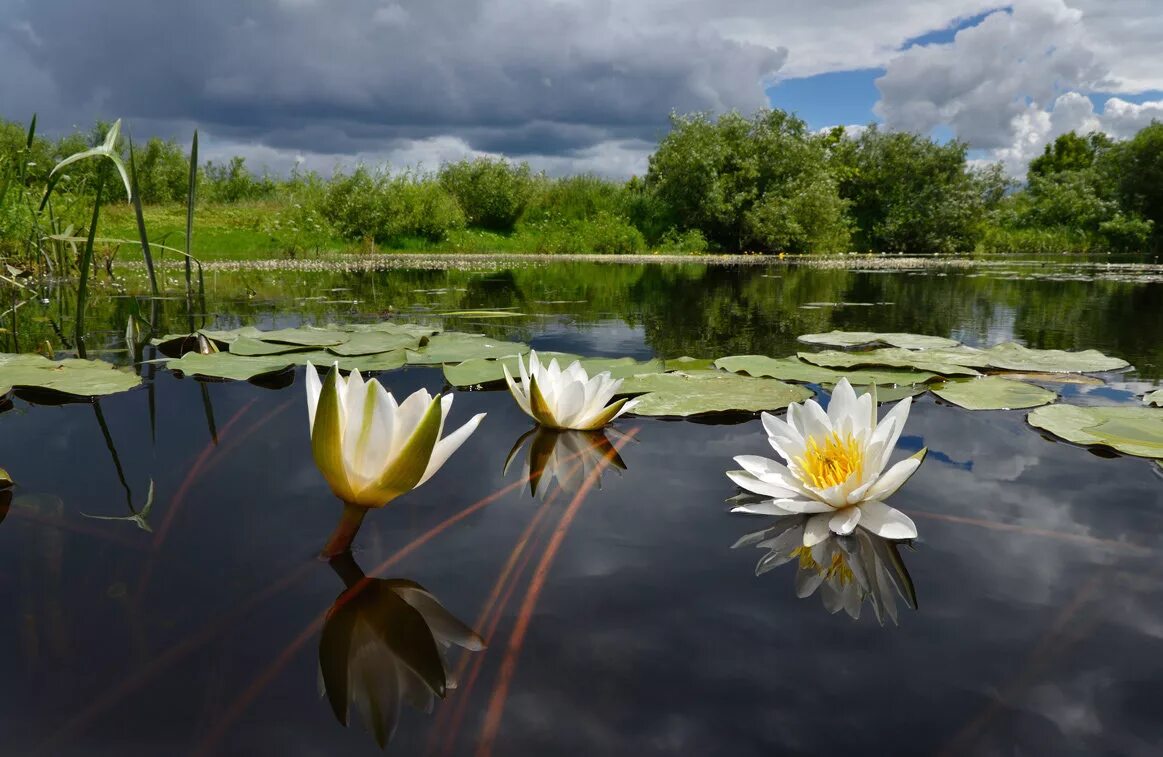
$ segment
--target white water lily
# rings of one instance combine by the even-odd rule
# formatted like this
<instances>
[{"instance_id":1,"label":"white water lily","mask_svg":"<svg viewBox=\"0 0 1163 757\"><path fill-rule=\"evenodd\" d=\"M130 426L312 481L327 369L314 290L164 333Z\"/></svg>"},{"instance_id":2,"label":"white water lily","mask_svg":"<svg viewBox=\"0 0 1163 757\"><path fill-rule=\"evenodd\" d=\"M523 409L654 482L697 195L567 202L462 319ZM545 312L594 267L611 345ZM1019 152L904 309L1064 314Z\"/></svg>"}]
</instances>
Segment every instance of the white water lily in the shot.
<instances>
[{"instance_id":1,"label":"white water lily","mask_svg":"<svg viewBox=\"0 0 1163 757\"><path fill-rule=\"evenodd\" d=\"M601 488L601 475L607 467L620 471L626 470L626 465L611 440L611 435L616 442L629 439L612 428L592 431L555 430L536 426L519 438L507 457L503 471L505 475L527 440L531 439L526 460L526 474L532 495L547 499L553 491L555 481L560 493L573 494L580 490L584 482L596 476L597 487Z\"/></svg>"},{"instance_id":2,"label":"white water lily","mask_svg":"<svg viewBox=\"0 0 1163 757\"><path fill-rule=\"evenodd\" d=\"M358 371L352 371L345 381L334 366L323 381L314 366L308 363L306 375L307 398L314 460L336 496L348 505L364 508L380 507L427 481L471 435L486 414L479 414L455 431L442 438L445 421L452 406L453 396L433 397L424 389L419 389L400 403L375 379L364 381Z\"/></svg>"},{"instance_id":3,"label":"white water lily","mask_svg":"<svg viewBox=\"0 0 1163 757\"><path fill-rule=\"evenodd\" d=\"M849 535L859 526L886 539L910 539L918 536L914 522L906 515L883 502L898 490L920 466L926 449L885 469L907 420L911 398L903 399L878 422L875 390L857 397L846 378L836 384L826 413L814 399L788 406L786 422L764 412L761 419L772 446L787 464L757 456L744 455L733 458L743 469L726 474L744 490L770 498L756 504L736 507L734 511L770 515L811 514L804 528L803 545L810 547L828 538L831 533Z\"/></svg>"},{"instance_id":4,"label":"white water lily","mask_svg":"<svg viewBox=\"0 0 1163 757\"><path fill-rule=\"evenodd\" d=\"M555 429L593 430L601 428L633 407L636 402L624 398L607 405L622 384L622 379L613 379L607 370L590 378L578 360L562 370L555 358L546 365L542 364L535 351L530 351L528 370L523 359L517 358L521 381L518 385L505 365L503 369L508 387L523 411L543 426Z\"/></svg>"}]
</instances>

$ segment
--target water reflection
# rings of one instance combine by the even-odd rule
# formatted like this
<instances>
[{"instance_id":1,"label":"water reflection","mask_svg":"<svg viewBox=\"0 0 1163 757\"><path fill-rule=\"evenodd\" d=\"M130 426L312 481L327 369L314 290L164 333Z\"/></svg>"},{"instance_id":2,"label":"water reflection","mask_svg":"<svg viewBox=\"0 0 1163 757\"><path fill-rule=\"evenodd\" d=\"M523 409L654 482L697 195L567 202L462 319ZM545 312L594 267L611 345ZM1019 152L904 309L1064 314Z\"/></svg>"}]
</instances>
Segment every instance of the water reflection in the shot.
<instances>
[{"instance_id":1,"label":"water reflection","mask_svg":"<svg viewBox=\"0 0 1163 757\"><path fill-rule=\"evenodd\" d=\"M810 548L803 545L804 528L810 516L785 516L776 519L771 527L743 536L732 547L756 546L768 551L757 563L755 571L758 576L794 560L797 564L795 591L798 598L806 598L818 593L826 610L833 615L843 609L852 619L859 619L863 604L867 599L881 625L888 619L898 624L897 596L911 609L918 609L914 584L899 551L903 543L884 539L860 527L848 536L833 535Z\"/></svg>"},{"instance_id":2,"label":"water reflection","mask_svg":"<svg viewBox=\"0 0 1163 757\"><path fill-rule=\"evenodd\" d=\"M526 442L532 439L526 455L525 466L532 496L545 499L556 481L563 494L574 494L596 469L612 466L621 471L628 469L613 443L628 439L624 434L610 427L591 431L561 430L550 429L539 425L521 435L508 454L503 471L506 475ZM597 482L600 489L600 473Z\"/></svg>"},{"instance_id":3,"label":"water reflection","mask_svg":"<svg viewBox=\"0 0 1163 757\"><path fill-rule=\"evenodd\" d=\"M319 653L320 685L340 723L347 727L350 708L357 709L365 726L381 748L385 748L395 732L404 701L425 712L431 712L436 697L444 698L448 690L457 687L444 654L452 644L473 652L484 649L483 638L446 610L434 596L417 583L401 579L372 579L365 576L349 551L329 561L347 587L330 608L322 632Z\"/></svg>"}]
</instances>

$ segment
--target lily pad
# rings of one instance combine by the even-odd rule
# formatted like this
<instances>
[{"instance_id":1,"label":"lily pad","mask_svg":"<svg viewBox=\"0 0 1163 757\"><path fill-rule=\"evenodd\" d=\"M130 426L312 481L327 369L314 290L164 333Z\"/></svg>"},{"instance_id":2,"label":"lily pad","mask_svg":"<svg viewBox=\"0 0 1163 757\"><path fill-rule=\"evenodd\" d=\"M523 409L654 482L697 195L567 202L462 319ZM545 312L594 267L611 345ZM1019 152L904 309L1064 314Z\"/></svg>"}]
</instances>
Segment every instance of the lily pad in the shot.
<instances>
[{"instance_id":1,"label":"lily pad","mask_svg":"<svg viewBox=\"0 0 1163 757\"><path fill-rule=\"evenodd\" d=\"M639 375L626 380L619 394L642 393L632 411L636 415L681 417L714 412L752 412L777 410L814 396L807 388L771 379L752 378L719 371L692 371Z\"/></svg>"},{"instance_id":2,"label":"lily pad","mask_svg":"<svg viewBox=\"0 0 1163 757\"><path fill-rule=\"evenodd\" d=\"M664 369L667 371L683 371L710 370L715 367L715 363L714 359L706 358L695 358L686 356L664 360Z\"/></svg>"},{"instance_id":3,"label":"lily pad","mask_svg":"<svg viewBox=\"0 0 1163 757\"><path fill-rule=\"evenodd\" d=\"M366 332L382 332L393 334L407 335L417 337L430 337L442 332L442 328L438 326L416 324L390 321L369 324L352 324L341 327L330 324L327 328L335 330L336 329L359 333Z\"/></svg>"},{"instance_id":4,"label":"lily pad","mask_svg":"<svg viewBox=\"0 0 1163 757\"><path fill-rule=\"evenodd\" d=\"M1163 458L1163 410L1140 406L1081 406L1058 404L1037 408L1026 417L1030 424L1076 444L1106 446L1129 455L1152 458Z\"/></svg>"},{"instance_id":5,"label":"lily pad","mask_svg":"<svg viewBox=\"0 0 1163 757\"><path fill-rule=\"evenodd\" d=\"M934 394L949 402L969 410L1008 410L1029 408L1047 404L1058 398L1056 393L1031 384L997 377L980 377L982 378L946 382L933 388Z\"/></svg>"},{"instance_id":6,"label":"lily pad","mask_svg":"<svg viewBox=\"0 0 1163 757\"><path fill-rule=\"evenodd\" d=\"M313 349L309 346L281 343L272 343L260 340L247 336L240 336L229 344L229 352L236 355L253 357L277 355Z\"/></svg>"},{"instance_id":7,"label":"lily pad","mask_svg":"<svg viewBox=\"0 0 1163 757\"><path fill-rule=\"evenodd\" d=\"M1146 394L1143 399L1144 403L1148 405L1153 405L1163 407L1163 388Z\"/></svg>"},{"instance_id":8,"label":"lily pad","mask_svg":"<svg viewBox=\"0 0 1163 757\"><path fill-rule=\"evenodd\" d=\"M111 395L132 389L141 383L140 377L131 371L117 368L111 364L98 360L67 359L60 361L54 361L35 354L0 354L0 385L22 388L48 390L73 396L84 397Z\"/></svg>"},{"instance_id":9,"label":"lily pad","mask_svg":"<svg viewBox=\"0 0 1163 757\"><path fill-rule=\"evenodd\" d=\"M244 381L258 377L276 373L289 369L292 365L291 355L257 356L248 356L236 355L229 352L221 352L204 355L194 352L190 352L177 359L170 359L165 363L168 368L193 377L214 378ZM306 353L295 353L295 357Z\"/></svg>"},{"instance_id":10,"label":"lily pad","mask_svg":"<svg viewBox=\"0 0 1163 757\"><path fill-rule=\"evenodd\" d=\"M320 329L312 327L301 327L290 329L282 329L273 331L263 332L257 338L264 342L316 347L330 347L345 343L352 338L350 333L331 329Z\"/></svg>"},{"instance_id":11,"label":"lily pad","mask_svg":"<svg viewBox=\"0 0 1163 757\"><path fill-rule=\"evenodd\" d=\"M834 330L826 333L808 334L798 337L799 341L807 343L839 347L852 347L880 343L900 348L911 349L929 349L955 347L961 344L956 340L943 337L895 332L855 332Z\"/></svg>"},{"instance_id":12,"label":"lily pad","mask_svg":"<svg viewBox=\"0 0 1163 757\"><path fill-rule=\"evenodd\" d=\"M362 356L388 352L408 348L417 349L427 343L429 337L394 333L383 331L368 331L355 333L344 343L328 347L328 351L341 356Z\"/></svg>"},{"instance_id":13,"label":"lily pad","mask_svg":"<svg viewBox=\"0 0 1163 757\"><path fill-rule=\"evenodd\" d=\"M915 397L925 393L929 390L929 386L922 384L918 385L904 385L888 386L878 385L876 397L878 404L900 401L906 397ZM854 390L858 396L866 393L870 390L868 385L853 385ZM824 386L830 393L834 388L835 384L828 384Z\"/></svg>"},{"instance_id":14,"label":"lily pad","mask_svg":"<svg viewBox=\"0 0 1163 757\"><path fill-rule=\"evenodd\" d=\"M526 313L509 310L499 310L472 310L450 311L436 313L436 315L455 317L488 318L499 318L518 317L525 316Z\"/></svg>"},{"instance_id":15,"label":"lily pad","mask_svg":"<svg viewBox=\"0 0 1163 757\"><path fill-rule=\"evenodd\" d=\"M773 358L760 355L742 355L720 358L713 363L716 367L736 373L743 373L757 377L768 377L782 380L818 384L834 384L846 376L852 385L876 384L880 386L921 384L941 377L937 373L907 369L851 370L837 370L812 364L795 357Z\"/></svg>"},{"instance_id":16,"label":"lily pad","mask_svg":"<svg viewBox=\"0 0 1163 757\"><path fill-rule=\"evenodd\" d=\"M976 376L980 373L969 366L950 362L941 354L949 351L915 351L898 348L886 348L860 352L845 352L832 350L819 352L798 352L800 359L819 366L837 369L848 369L873 366L905 368L933 373L944 376Z\"/></svg>"},{"instance_id":17,"label":"lily pad","mask_svg":"<svg viewBox=\"0 0 1163 757\"><path fill-rule=\"evenodd\" d=\"M330 366L337 363L341 371L377 372L395 370L401 368L406 364L407 356L407 351L402 349L385 352L367 355L347 356L336 355L329 351L317 351L293 353L285 356L295 365L304 366L309 362L317 366Z\"/></svg>"},{"instance_id":18,"label":"lily pad","mask_svg":"<svg viewBox=\"0 0 1163 757\"><path fill-rule=\"evenodd\" d=\"M1129 363L1119 358L1108 356L1096 350L1072 351L1031 349L1012 342L1000 344L982 351L988 355L989 366L1001 369L1019 371L1035 371L1055 373L1074 373L1097 372L1120 370L1129 367Z\"/></svg>"},{"instance_id":19,"label":"lily pad","mask_svg":"<svg viewBox=\"0 0 1163 757\"><path fill-rule=\"evenodd\" d=\"M1006 371L1004 376L1008 379L1038 383L1064 384L1084 386L1103 386L1105 383L1101 378L1084 374L1053 373L1041 372L1014 372Z\"/></svg>"},{"instance_id":20,"label":"lily pad","mask_svg":"<svg viewBox=\"0 0 1163 757\"><path fill-rule=\"evenodd\" d=\"M537 352L542 365L556 359L562 368L578 360L589 376L606 371L615 379L651 373L664 371L663 361L653 360L641 363L631 358L583 358L568 353ZM514 377L519 375L518 361L521 356L513 355L499 360L485 359L473 359L454 365L444 365L445 380L457 387L483 385L504 380L503 368L507 367Z\"/></svg>"},{"instance_id":21,"label":"lily pad","mask_svg":"<svg viewBox=\"0 0 1163 757\"><path fill-rule=\"evenodd\" d=\"M498 358L530 352L529 346L522 343L499 341L479 335L456 332L445 332L432 337L426 347L418 350L407 350L407 363L414 365L436 365L444 363L458 363L477 358Z\"/></svg>"}]
</instances>

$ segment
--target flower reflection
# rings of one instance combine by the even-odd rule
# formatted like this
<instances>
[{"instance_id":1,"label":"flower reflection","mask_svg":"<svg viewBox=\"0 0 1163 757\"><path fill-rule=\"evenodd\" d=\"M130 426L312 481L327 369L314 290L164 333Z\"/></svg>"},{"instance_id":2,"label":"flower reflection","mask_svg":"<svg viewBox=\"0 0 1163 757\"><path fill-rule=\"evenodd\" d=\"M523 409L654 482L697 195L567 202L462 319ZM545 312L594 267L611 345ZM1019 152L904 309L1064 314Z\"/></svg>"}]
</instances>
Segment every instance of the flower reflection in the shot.
<instances>
[{"instance_id":1,"label":"flower reflection","mask_svg":"<svg viewBox=\"0 0 1163 757\"><path fill-rule=\"evenodd\" d=\"M611 442L624 439L625 435L611 428L589 431L559 430L538 426L519 437L506 459L504 470L505 475L526 442L532 437L526 456L526 472L533 496L540 494L543 500L551 490L555 479L564 493L575 493L594 470L607 464L621 470L628 468Z\"/></svg>"},{"instance_id":2,"label":"flower reflection","mask_svg":"<svg viewBox=\"0 0 1163 757\"><path fill-rule=\"evenodd\" d=\"M366 729L371 732L380 748L385 748L395 732L403 702L429 713L436 697L442 698L456 685L444 655L452 644L474 652L485 648L482 638L450 613L422 586L403 579L367 579L348 551L330 562L347 586L329 610L322 632L319 654L321 688L340 723L347 727L350 708L357 709Z\"/></svg>"},{"instance_id":3,"label":"flower reflection","mask_svg":"<svg viewBox=\"0 0 1163 757\"><path fill-rule=\"evenodd\" d=\"M898 624L897 596L910 608L917 609L915 587L899 552L901 542L886 539L860 527L848 535L834 535L809 547L803 545L803 535L809 516L779 517L771 527L743 536L733 547L756 546L768 551L756 564L756 576L793 561L797 563L795 588L797 597L806 598L818 593L826 609L833 614L843 610L854 619L858 619L865 599L870 603L878 621L883 625L887 618Z\"/></svg>"}]
</instances>

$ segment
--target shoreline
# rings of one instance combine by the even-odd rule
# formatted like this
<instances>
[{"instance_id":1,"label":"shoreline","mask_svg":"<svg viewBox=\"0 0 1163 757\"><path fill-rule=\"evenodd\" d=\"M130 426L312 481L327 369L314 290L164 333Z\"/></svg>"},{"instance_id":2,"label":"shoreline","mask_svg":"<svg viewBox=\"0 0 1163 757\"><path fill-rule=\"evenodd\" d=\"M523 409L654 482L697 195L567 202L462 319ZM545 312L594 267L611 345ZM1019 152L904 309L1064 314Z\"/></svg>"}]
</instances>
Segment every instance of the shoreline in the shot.
<instances>
[{"instance_id":1,"label":"shoreline","mask_svg":"<svg viewBox=\"0 0 1163 757\"><path fill-rule=\"evenodd\" d=\"M351 253L326 253L313 257L207 261L201 264L205 272L260 271L281 272L354 272L411 269L438 270L485 270L520 267L539 267L562 263L593 263L619 265L697 265L780 268L803 267L818 269L862 271L888 271L946 269L964 270L1008 266L1036 267L1070 265L1094 267L1131 273L1163 273L1163 262L1121 262L1058 256L1052 258L996 257L983 258L949 255L914 256L881 254L865 255L855 254L822 256L800 255L794 256L730 254L686 255L664 254L604 255L596 254L476 253L422 253L400 252L367 254ZM122 260L116 265L135 270L145 268L141 260ZM159 268L167 271L181 266L158 259Z\"/></svg>"}]
</instances>

